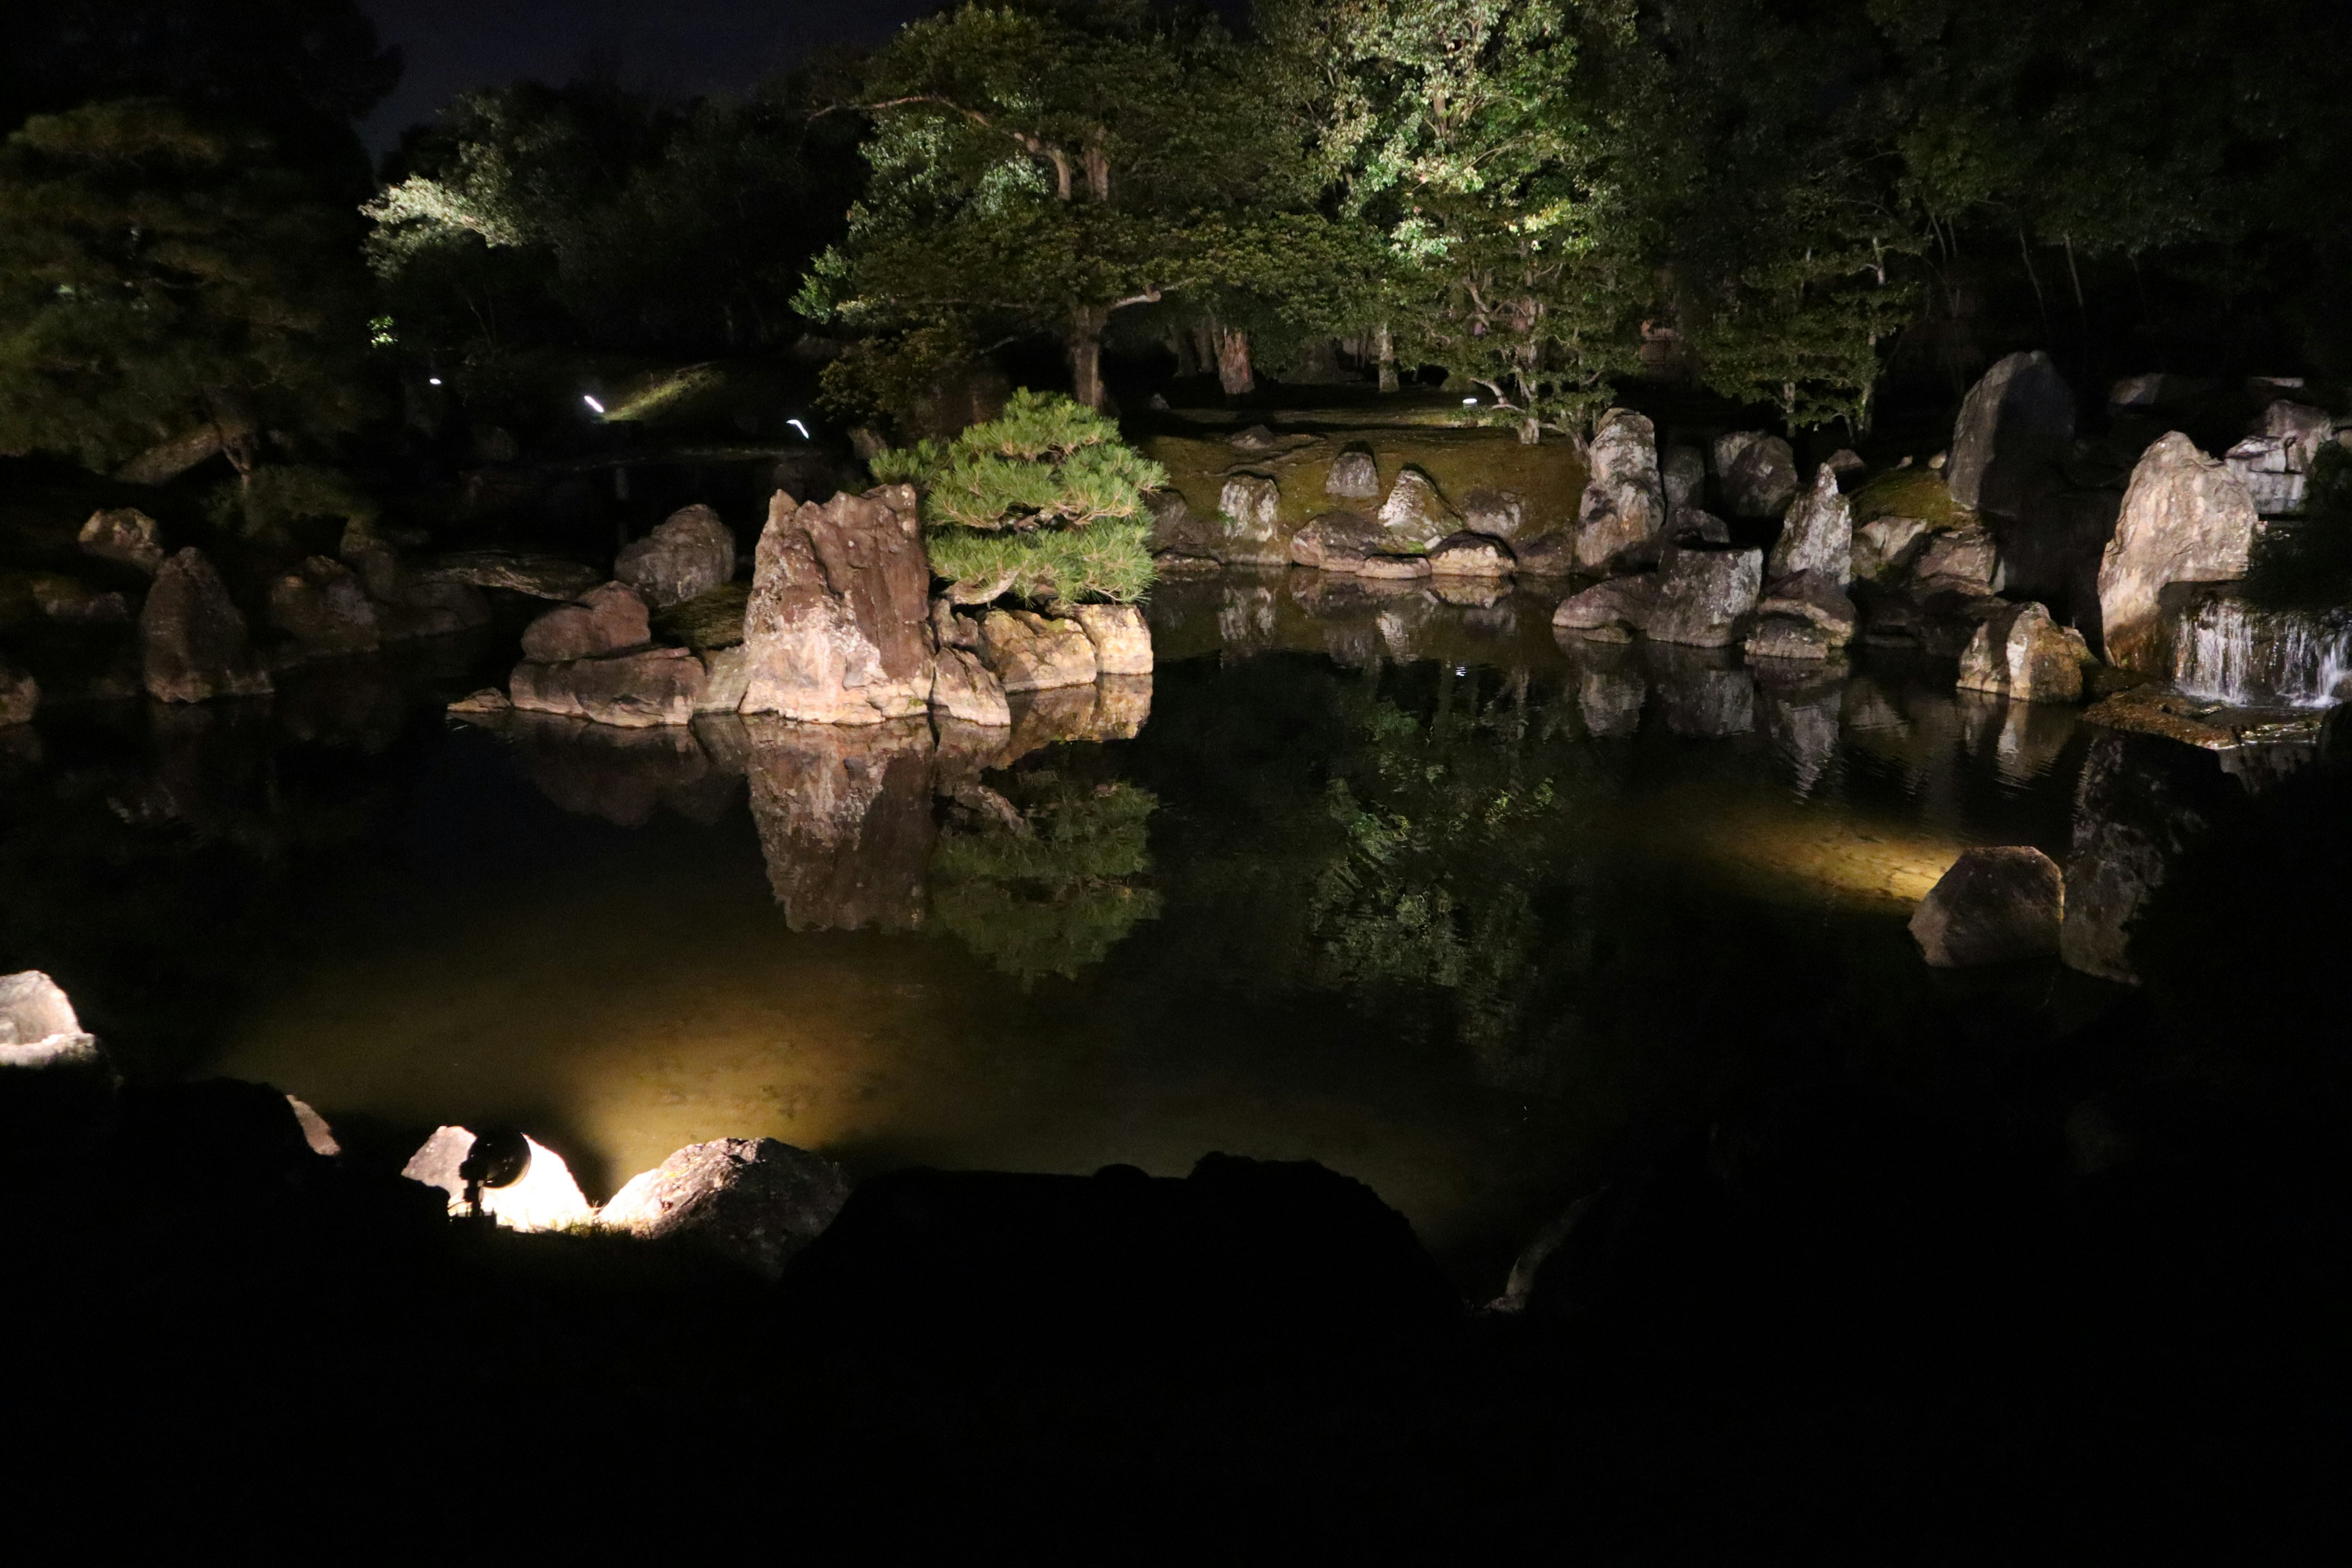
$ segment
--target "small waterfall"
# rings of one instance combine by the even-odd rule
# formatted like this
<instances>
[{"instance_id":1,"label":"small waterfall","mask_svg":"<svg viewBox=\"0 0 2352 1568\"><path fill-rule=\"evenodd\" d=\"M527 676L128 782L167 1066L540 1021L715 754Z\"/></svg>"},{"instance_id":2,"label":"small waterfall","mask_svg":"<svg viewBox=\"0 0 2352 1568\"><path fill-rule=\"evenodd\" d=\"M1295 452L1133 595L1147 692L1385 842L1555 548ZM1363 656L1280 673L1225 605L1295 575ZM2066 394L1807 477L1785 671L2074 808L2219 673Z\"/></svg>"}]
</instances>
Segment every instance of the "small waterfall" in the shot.
<instances>
[{"instance_id":1,"label":"small waterfall","mask_svg":"<svg viewBox=\"0 0 2352 1568\"><path fill-rule=\"evenodd\" d=\"M2170 629L2173 684L2182 694L2200 700L2249 707L2278 706L2319 707L2352 698L2352 610L2305 611L2262 610L2227 593L2206 595L2180 610Z\"/></svg>"}]
</instances>

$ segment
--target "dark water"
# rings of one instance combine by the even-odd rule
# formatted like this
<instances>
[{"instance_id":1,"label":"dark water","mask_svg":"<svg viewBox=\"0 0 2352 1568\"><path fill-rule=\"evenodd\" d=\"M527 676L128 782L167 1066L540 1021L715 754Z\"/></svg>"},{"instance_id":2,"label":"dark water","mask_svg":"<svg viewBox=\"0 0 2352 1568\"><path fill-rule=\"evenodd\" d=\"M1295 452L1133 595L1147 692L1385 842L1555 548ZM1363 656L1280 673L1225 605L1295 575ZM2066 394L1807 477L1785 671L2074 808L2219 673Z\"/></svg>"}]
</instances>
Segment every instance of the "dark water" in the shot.
<instances>
[{"instance_id":1,"label":"dark water","mask_svg":"<svg viewBox=\"0 0 2352 1568\"><path fill-rule=\"evenodd\" d=\"M1555 642L1548 597L1388 594L1278 577L1164 584L1152 611L1160 664L1150 680L1028 702L1011 751L988 736L818 731L725 720L680 733L451 727L437 708L502 662L498 646L446 649L423 667L314 671L263 710L67 711L2 762L0 969L47 968L137 1072L258 1078L301 1096L367 1145L394 1152L439 1121L518 1123L566 1155L593 1198L691 1141L764 1133L830 1153L861 1174L908 1164L1083 1172L1118 1162L1179 1174L1207 1151L1319 1161L1373 1184L1474 1290L1492 1291L1516 1246L1619 1160L1823 1065L1932 1079L1983 1045L2105 1005L2105 988L2051 967L1968 976L1927 971L1903 921L1963 846L2025 842L2063 856L2084 740L2072 713L1955 695L1949 674L1861 653L1852 666L1762 675L1727 654Z\"/></svg>"}]
</instances>

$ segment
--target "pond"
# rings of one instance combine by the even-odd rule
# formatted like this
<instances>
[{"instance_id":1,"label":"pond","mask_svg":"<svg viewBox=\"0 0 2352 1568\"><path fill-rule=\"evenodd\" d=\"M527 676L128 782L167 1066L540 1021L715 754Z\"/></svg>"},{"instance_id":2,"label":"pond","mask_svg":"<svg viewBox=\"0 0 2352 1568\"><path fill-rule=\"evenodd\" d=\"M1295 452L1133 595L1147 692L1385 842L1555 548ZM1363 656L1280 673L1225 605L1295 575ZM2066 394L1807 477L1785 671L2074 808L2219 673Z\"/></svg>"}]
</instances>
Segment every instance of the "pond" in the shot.
<instances>
[{"instance_id":1,"label":"pond","mask_svg":"<svg viewBox=\"0 0 2352 1568\"><path fill-rule=\"evenodd\" d=\"M45 723L46 761L17 760L0 865L16 883L0 968L48 967L137 1071L260 1079L300 1097L388 1159L440 1122L520 1125L565 1155L593 1199L690 1142L768 1134L841 1159L858 1176L908 1164L1071 1173L1120 1163L1180 1174L1208 1151L1321 1162L1375 1187L1474 1292L1493 1293L1515 1247L1632 1150L1705 1126L1723 1097L1864 1056L1900 1073L1986 1031L2051 1027L2053 995L2095 1008L2104 987L2051 965L1969 976L1927 970L1904 926L1913 906L1966 845L2030 843L2063 858L2086 736L2073 711L1954 693L1950 673L1860 647L1851 664L1759 671L1727 653L1556 639L1549 595L1376 593L1298 574L1164 583L1151 606L1158 670L1111 690L1042 694L1022 705L1014 739L703 723L692 732L453 725L438 710L512 639L253 712L179 710Z\"/></svg>"}]
</instances>

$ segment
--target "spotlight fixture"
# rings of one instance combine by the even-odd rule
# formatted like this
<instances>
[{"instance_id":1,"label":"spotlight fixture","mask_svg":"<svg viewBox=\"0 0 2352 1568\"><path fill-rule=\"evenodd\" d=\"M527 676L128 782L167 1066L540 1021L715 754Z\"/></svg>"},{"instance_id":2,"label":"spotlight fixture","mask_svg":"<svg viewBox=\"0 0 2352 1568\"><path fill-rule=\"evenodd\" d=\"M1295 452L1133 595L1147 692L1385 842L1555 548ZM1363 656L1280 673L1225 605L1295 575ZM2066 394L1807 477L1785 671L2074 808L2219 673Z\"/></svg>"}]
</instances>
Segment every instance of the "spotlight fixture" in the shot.
<instances>
[{"instance_id":1,"label":"spotlight fixture","mask_svg":"<svg viewBox=\"0 0 2352 1568\"><path fill-rule=\"evenodd\" d=\"M437 387L443 384L442 377L431 376L427 378L427 384Z\"/></svg>"},{"instance_id":2,"label":"spotlight fixture","mask_svg":"<svg viewBox=\"0 0 2352 1568\"><path fill-rule=\"evenodd\" d=\"M804 439L812 439L810 433L804 424L799 418L788 418L786 423L799 431Z\"/></svg>"},{"instance_id":3,"label":"spotlight fixture","mask_svg":"<svg viewBox=\"0 0 2352 1568\"><path fill-rule=\"evenodd\" d=\"M601 416L605 413L605 406L593 395L583 395L583 401L589 408Z\"/></svg>"}]
</instances>

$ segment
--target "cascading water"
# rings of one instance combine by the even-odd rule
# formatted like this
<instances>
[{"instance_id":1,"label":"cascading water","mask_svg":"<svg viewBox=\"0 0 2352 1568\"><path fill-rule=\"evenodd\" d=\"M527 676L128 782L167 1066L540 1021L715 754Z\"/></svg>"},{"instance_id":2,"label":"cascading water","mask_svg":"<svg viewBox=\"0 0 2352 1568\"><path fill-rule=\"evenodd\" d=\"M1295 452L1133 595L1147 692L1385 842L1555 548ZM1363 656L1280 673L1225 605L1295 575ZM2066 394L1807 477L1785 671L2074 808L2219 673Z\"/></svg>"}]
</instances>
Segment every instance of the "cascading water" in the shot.
<instances>
[{"instance_id":1,"label":"cascading water","mask_svg":"<svg viewBox=\"0 0 2352 1568\"><path fill-rule=\"evenodd\" d=\"M2173 685L2186 696L2245 707L2319 707L2352 699L2352 610L2303 611L2261 609L2226 593L2203 596L2179 610L2170 630Z\"/></svg>"}]
</instances>

